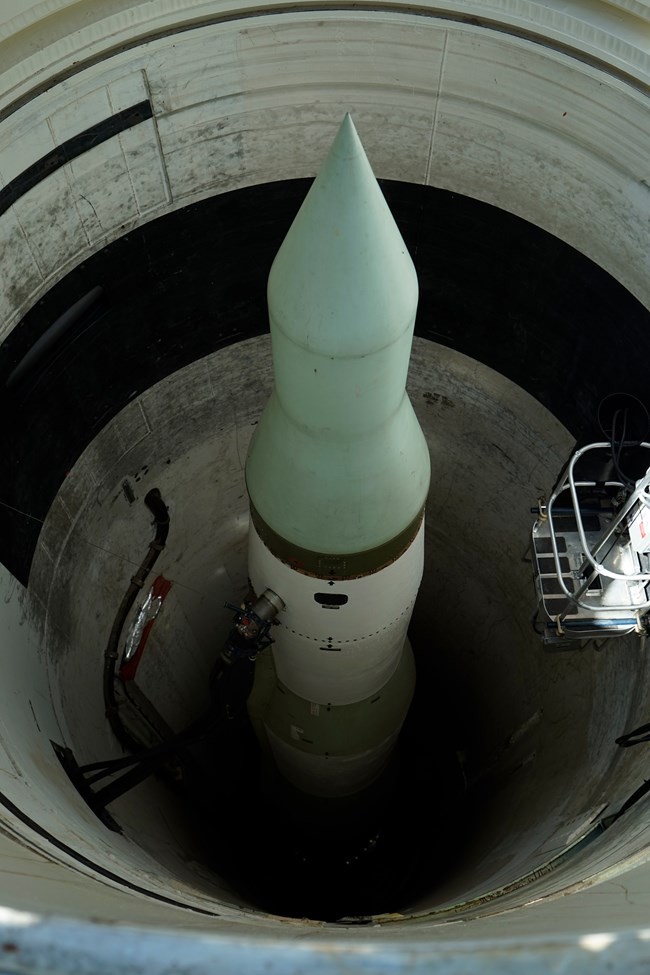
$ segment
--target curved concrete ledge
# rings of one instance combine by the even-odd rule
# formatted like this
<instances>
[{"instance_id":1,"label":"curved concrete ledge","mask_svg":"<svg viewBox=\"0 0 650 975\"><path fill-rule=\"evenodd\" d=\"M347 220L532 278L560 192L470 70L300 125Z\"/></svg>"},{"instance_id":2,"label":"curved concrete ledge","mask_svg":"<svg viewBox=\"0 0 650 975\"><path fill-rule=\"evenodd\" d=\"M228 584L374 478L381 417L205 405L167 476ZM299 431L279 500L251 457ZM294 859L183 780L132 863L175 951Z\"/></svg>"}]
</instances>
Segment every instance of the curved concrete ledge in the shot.
<instances>
[{"instance_id":1,"label":"curved concrete ledge","mask_svg":"<svg viewBox=\"0 0 650 975\"><path fill-rule=\"evenodd\" d=\"M254 17L293 7L274 3L228 5L210 0L159 0L154 4L140 0L85 0L51 0L18 4L13 1L4 6L0 26L3 72L0 85L5 107L31 97L46 85L74 74L92 62L110 57L117 49L141 45L166 34L193 29L239 17ZM589 55L623 71L636 68L647 73L648 35L648 7L642 0L590 0L586 3L528 2L521 0L491 0L484 2L453 0L434 6L427 3L409 4L408 8L431 16L526 35L547 45L556 44L569 48L576 55ZM399 2L391 5L397 11L408 6ZM312 7L303 3L296 10Z\"/></svg>"},{"instance_id":2,"label":"curved concrete ledge","mask_svg":"<svg viewBox=\"0 0 650 975\"><path fill-rule=\"evenodd\" d=\"M50 286L73 266L133 227L171 210L233 188L313 174L344 111L351 109L377 176L434 185L489 202L539 225L586 254L648 305L646 161L648 157L646 41L649 29L645 21L628 21L604 3L581 8L581 21L544 4L494 4L512 31L455 20L457 8L369 10L256 10L239 19L237 13L179 32L181 15L197 7L177 4L139 5L114 15L135 35L134 46L113 48L89 67L80 56L84 32L64 35L69 61L76 61L74 77L58 82L48 69L46 90L39 94L32 81L27 102L0 123L0 178L5 188L58 147L131 106L150 100L152 118L97 145L56 169L17 199L0 219L0 239L7 257L1 311L3 336ZM169 32L139 46L134 20L146 13L170 17ZM106 12L108 4L76 4L60 12L77 16ZM92 28L99 38L114 35L104 22ZM576 42L574 50L554 43L559 34ZM588 64L595 38L599 45L599 64ZM534 26L540 41L527 39ZM57 227L56 247L50 239L53 226Z\"/></svg>"}]
</instances>

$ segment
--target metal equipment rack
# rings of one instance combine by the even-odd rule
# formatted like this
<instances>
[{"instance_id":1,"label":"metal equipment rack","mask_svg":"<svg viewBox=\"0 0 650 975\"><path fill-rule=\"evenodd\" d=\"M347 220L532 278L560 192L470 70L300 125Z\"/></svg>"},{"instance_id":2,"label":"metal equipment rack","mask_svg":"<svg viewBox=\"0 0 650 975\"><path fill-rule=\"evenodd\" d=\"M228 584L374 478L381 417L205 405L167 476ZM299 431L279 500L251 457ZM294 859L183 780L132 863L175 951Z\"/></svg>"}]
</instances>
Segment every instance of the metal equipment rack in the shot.
<instances>
[{"instance_id":1,"label":"metal equipment rack","mask_svg":"<svg viewBox=\"0 0 650 975\"><path fill-rule=\"evenodd\" d=\"M532 548L539 608L546 615L542 633L545 644L559 644L574 640L602 639L632 633L645 634L650 601L648 587L650 580L650 466L642 478L627 484L619 480L577 479L576 465L587 467L598 455L585 459L589 452L611 451L611 443L591 443L575 452L546 505L541 499L532 533ZM650 444L641 442L640 447L650 451Z\"/></svg>"}]
</instances>

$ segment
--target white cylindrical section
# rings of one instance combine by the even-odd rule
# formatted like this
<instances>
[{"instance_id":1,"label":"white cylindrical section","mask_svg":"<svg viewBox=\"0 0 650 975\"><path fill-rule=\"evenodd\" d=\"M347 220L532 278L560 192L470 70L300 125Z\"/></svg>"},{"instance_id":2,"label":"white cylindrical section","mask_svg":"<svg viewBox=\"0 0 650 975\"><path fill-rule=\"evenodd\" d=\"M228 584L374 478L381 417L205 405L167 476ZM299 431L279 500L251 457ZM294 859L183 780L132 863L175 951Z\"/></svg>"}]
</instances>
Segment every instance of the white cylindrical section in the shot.
<instances>
[{"instance_id":1,"label":"white cylindrical section","mask_svg":"<svg viewBox=\"0 0 650 975\"><path fill-rule=\"evenodd\" d=\"M308 794L324 798L342 798L359 792L373 784L385 769L393 751L400 731L399 727L383 740L372 747L354 754L336 755L313 754L301 751L275 733L266 725L266 732L277 768L287 781Z\"/></svg>"},{"instance_id":2,"label":"white cylindrical section","mask_svg":"<svg viewBox=\"0 0 650 975\"><path fill-rule=\"evenodd\" d=\"M291 691L278 680L272 656L262 656L256 667L255 689L249 700L249 711L262 740L272 754L275 767L287 781L307 794L322 797L348 797L363 791L380 777L387 767L412 699L415 681L415 664L408 638L402 648L395 671L380 690L361 701L346 705L324 705L303 699Z\"/></svg>"},{"instance_id":3,"label":"white cylindrical section","mask_svg":"<svg viewBox=\"0 0 650 975\"><path fill-rule=\"evenodd\" d=\"M305 700L320 704L345 705L361 701L381 689L394 673L402 650L423 571L424 527L423 522L411 545L400 557L386 567L360 578L332 581L302 574L276 558L263 543L252 523L249 536L249 572L252 586L257 593L269 587L281 596L286 608L278 618L279 626L274 628L273 655L278 678L291 691Z\"/></svg>"}]
</instances>

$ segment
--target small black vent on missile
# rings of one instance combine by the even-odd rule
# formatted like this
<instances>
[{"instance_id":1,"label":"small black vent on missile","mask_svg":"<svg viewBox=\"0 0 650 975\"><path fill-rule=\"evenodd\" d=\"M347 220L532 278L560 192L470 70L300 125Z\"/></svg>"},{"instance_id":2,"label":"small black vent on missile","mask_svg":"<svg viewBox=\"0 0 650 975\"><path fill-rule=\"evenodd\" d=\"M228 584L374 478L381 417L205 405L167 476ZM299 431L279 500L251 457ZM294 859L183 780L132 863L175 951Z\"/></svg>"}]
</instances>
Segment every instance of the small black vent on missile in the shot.
<instances>
[{"instance_id":1,"label":"small black vent on missile","mask_svg":"<svg viewBox=\"0 0 650 975\"><path fill-rule=\"evenodd\" d=\"M314 593L314 600L324 608L328 608L337 609L344 605L348 602L348 596L344 594L332 593Z\"/></svg>"}]
</instances>

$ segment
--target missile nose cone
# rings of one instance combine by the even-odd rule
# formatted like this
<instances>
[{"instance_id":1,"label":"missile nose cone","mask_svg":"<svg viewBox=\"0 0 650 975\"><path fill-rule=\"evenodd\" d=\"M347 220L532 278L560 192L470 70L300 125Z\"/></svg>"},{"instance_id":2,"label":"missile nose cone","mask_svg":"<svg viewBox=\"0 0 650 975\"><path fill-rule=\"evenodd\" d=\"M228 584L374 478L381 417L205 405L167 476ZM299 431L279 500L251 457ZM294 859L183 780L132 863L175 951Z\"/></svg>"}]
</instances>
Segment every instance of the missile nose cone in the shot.
<instances>
[{"instance_id":1,"label":"missile nose cone","mask_svg":"<svg viewBox=\"0 0 650 975\"><path fill-rule=\"evenodd\" d=\"M349 112L347 112L341 124L337 135L330 149L330 153L333 153L343 158L350 159L357 155L361 155L365 157L365 153L352 118Z\"/></svg>"},{"instance_id":2,"label":"missile nose cone","mask_svg":"<svg viewBox=\"0 0 650 975\"><path fill-rule=\"evenodd\" d=\"M259 423L248 453L246 472L248 491L256 518L287 543L313 553L357 553L376 548L410 530L421 516L429 481L429 457L426 443L405 390L418 294L416 273L408 251L376 180L349 114L343 121L324 162L278 252L269 277L268 298L276 386Z\"/></svg>"},{"instance_id":3,"label":"missile nose cone","mask_svg":"<svg viewBox=\"0 0 650 975\"><path fill-rule=\"evenodd\" d=\"M322 166L274 261L268 283L268 303L272 324L287 336L312 351L337 355L361 355L392 342L412 326L418 301L417 277L408 251L376 180L351 117L347 113Z\"/></svg>"}]
</instances>

